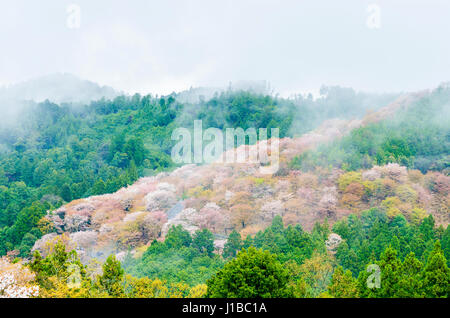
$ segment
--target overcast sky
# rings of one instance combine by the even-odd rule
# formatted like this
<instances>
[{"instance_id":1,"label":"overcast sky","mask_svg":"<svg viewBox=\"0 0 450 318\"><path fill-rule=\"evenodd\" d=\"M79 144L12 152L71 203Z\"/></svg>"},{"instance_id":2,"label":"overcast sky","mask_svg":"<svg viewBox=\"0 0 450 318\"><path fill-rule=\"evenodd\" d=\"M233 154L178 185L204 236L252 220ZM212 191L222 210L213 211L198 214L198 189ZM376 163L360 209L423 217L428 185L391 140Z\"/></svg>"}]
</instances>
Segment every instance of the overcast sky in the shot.
<instances>
[{"instance_id":1,"label":"overcast sky","mask_svg":"<svg viewBox=\"0 0 450 318\"><path fill-rule=\"evenodd\" d=\"M191 86L221 86L235 80L268 80L276 91L284 95L295 92L315 91L323 84L348 86L367 91L408 91L434 87L450 78L450 0L341 0L290 1L286 0L151 0L135 1L91 0L87 1L39 0L0 0L0 86L56 72L66 72L131 93L166 93L187 89ZM367 9L372 2L381 8L379 28L368 27L367 21L376 11ZM73 3L79 6L81 21L78 29L74 11L67 12L68 6Z\"/></svg>"}]
</instances>

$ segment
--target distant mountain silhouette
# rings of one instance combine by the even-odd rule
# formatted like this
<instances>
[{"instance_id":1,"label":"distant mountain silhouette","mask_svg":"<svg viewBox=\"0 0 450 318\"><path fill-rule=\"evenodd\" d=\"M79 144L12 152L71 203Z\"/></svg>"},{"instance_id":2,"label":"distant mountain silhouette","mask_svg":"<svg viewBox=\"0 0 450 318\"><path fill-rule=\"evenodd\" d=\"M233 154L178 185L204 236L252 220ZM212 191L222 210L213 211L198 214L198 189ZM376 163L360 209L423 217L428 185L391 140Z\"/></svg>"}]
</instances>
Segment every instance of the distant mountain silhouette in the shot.
<instances>
[{"instance_id":1,"label":"distant mountain silhouette","mask_svg":"<svg viewBox=\"0 0 450 318\"><path fill-rule=\"evenodd\" d=\"M58 103L68 102L69 103L87 103L93 100L97 100L103 97L107 99L113 98L121 93L108 86L101 86L98 84L87 80L83 80L71 74L66 73L62 74L52 74L36 78L26 81L10 85L9 87L0 87L0 101L17 101L32 100L36 102L41 102L47 99L53 102Z\"/></svg>"}]
</instances>

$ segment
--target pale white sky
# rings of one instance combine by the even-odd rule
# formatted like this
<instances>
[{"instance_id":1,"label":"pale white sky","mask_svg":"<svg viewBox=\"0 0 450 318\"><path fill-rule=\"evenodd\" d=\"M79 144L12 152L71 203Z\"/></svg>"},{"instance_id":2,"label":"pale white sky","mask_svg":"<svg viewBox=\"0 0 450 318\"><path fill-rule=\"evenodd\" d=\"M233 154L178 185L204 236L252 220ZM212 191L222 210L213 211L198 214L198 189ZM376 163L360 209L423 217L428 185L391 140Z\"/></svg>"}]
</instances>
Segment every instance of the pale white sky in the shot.
<instances>
[{"instance_id":1,"label":"pale white sky","mask_svg":"<svg viewBox=\"0 0 450 318\"><path fill-rule=\"evenodd\" d=\"M408 91L434 87L441 82L450 80L450 1L446 0L316 0L312 1L290 0L135 0L123 1L101 0L39 0L0 0L0 84L6 84L58 72L66 72L131 93L168 93L185 89L191 86L221 86L236 80L268 80L276 91L284 94L316 90L323 84L348 86L367 91ZM377 4L381 10L381 27L373 30L366 25L368 4ZM81 8L81 27L73 29L67 27L67 8L73 2Z\"/></svg>"}]
</instances>

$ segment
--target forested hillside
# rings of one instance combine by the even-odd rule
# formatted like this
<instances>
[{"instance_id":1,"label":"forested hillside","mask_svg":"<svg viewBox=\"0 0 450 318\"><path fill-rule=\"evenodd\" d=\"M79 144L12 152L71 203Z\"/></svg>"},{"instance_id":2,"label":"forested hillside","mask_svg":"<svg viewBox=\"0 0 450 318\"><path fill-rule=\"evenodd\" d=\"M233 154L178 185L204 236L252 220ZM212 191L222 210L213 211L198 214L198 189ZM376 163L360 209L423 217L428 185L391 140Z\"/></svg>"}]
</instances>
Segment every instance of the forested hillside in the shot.
<instances>
[{"instance_id":1,"label":"forested hillside","mask_svg":"<svg viewBox=\"0 0 450 318\"><path fill-rule=\"evenodd\" d=\"M46 212L74 199L113 192L136 181L139 176L147 176L174 167L169 154L174 143L171 139L172 130L177 127L192 127L194 119L202 119L205 127L279 127L281 137L292 134L289 130L294 120L294 114L301 113L306 116L302 122L309 125L309 119L314 118L317 124L335 114L324 114L321 107L314 109L313 104L322 105L326 102L332 104L336 112L344 113L345 102L356 104L360 97L354 93L349 95L345 88L340 96L336 87L333 96L326 95L315 102L311 100L296 102L243 92L228 92L197 104L180 104L171 96L158 98L150 96L119 96L112 100L99 100L84 106L67 104L58 105L48 101L40 103L30 103L23 111L14 127L6 126L0 127L0 240L0 253L5 254L7 250L19 249L25 255L42 233L37 226L40 219ZM366 99L374 101L370 105L375 109L382 106L381 102L393 96L370 96Z\"/></svg>"},{"instance_id":2,"label":"forested hillside","mask_svg":"<svg viewBox=\"0 0 450 318\"><path fill-rule=\"evenodd\" d=\"M53 297L448 297L450 278L450 231L450 178L448 174L450 147L450 86L442 85L433 91L403 96L364 94L336 87L323 87L321 98L303 97L285 99L246 92L227 91L194 104L178 102L175 95L160 97L134 95L96 101L84 106L46 102L31 105L14 130L0 130L0 181L0 254L7 255L0 271L28 273L16 286L27 286L32 296ZM263 175L258 170L262 163L189 165L177 166L171 161L172 131L178 127L192 128L194 119L201 119L204 127L280 128L280 167L274 175ZM382 286L373 290L367 286L367 267L375 264L381 269ZM78 285L65 284L73 275L72 264L76 264Z\"/></svg>"},{"instance_id":3,"label":"forested hillside","mask_svg":"<svg viewBox=\"0 0 450 318\"><path fill-rule=\"evenodd\" d=\"M338 142L322 146L319 150L304 153L292 162L292 167L306 169L313 168L317 165L326 166L330 164L335 166L342 167L347 170L367 169L375 165L380 165L392 162L396 162L409 168L420 170L423 174L430 170L442 171L450 167L450 129L450 98L448 85L442 85L431 94L419 99L391 118L365 126L355 130Z\"/></svg>"}]
</instances>

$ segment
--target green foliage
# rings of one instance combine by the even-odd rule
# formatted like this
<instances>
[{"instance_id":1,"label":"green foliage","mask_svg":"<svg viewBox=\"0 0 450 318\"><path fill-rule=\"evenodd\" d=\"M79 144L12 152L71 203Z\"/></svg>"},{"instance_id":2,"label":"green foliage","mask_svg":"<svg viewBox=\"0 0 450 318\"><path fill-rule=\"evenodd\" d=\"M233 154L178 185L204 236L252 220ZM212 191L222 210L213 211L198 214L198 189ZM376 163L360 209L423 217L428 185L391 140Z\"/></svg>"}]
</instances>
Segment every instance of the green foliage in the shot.
<instances>
[{"instance_id":1,"label":"green foliage","mask_svg":"<svg viewBox=\"0 0 450 318\"><path fill-rule=\"evenodd\" d=\"M192 238L189 232L183 229L184 228L180 225L176 226L174 226L169 229L167 236L165 240L165 244L170 250L170 248L174 248L189 247L190 246L192 242Z\"/></svg>"},{"instance_id":2,"label":"green foliage","mask_svg":"<svg viewBox=\"0 0 450 318\"><path fill-rule=\"evenodd\" d=\"M194 235L192 242L192 247L198 250L200 253L211 257L213 255L214 247L214 237L212 233L207 229L202 229L204 230L197 231Z\"/></svg>"},{"instance_id":3,"label":"green foliage","mask_svg":"<svg viewBox=\"0 0 450 318\"><path fill-rule=\"evenodd\" d=\"M373 293L376 297L381 298L386 298L393 297L398 290L397 286L399 282L399 274L401 270L401 262L397 256L397 252L390 246L382 253L379 265L381 269L381 288L377 289L373 289Z\"/></svg>"},{"instance_id":4,"label":"green foliage","mask_svg":"<svg viewBox=\"0 0 450 318\"><path fill-rule=\"evenodd\" d=\"M267 251L251 247L247 250L243 250L238 253L237 257L225 265L223 269L207 281L208 291L207 296L214 298L269 298L286 297L290 296L290 291L288 287L289 276L287 271L278 260L277 261L275 256Z\"/></svg>"},{"instance_id":5,"label":"green foliage","mask_svg":"<svg viewBox=\"0 0 450 318\"><path fill-rule=\"evenodd\" d=\"M150 297L187 297L190 287L203 295L206 291L202 284L207 283L207 297L331 297L342 298L365 297L387 298L394 297L448 297L450 272L444 252L439 241L434 241L435 236L444 239L449 229L435 228L433 218L424 219L421 224L408 224L404 218L389 219L383 211L372 209L358 217L353 215L334 224L333 231L339 234L343 239L336 252L335 259L322 249L330 231L328 223L316 224L311 233L304 232L299 225L284 227L276 218L271 226L242 242L239 233L231 232L225 250L230 252L222 256L212 253L213 235L207 230L199 230L192 236L180 226L171 228L164 242L154 241L139 260L128 256L124 262L124 270L114 256L110 256L103 265L103 274L92 280L87 276L85 268L79 261L75 251L67 252L62 242L53 247L51 254L43 259L37 251L29 266L36 274L36 281L52 297L69 294L74 297ZM369 288L367 281L372 272L365 271L369 264L377 264L380 269L380 288ZM80 269L80 287L66 289L57 282L69 282L73 273L70 269L75 265ZM230 254L244 245L249 245L234 256ZM419 251L422 261L418 259L412 249ZM26 234L22 244L32 240ZM124 271L134 276L125 278ZM429 241L424 242L423 237L429 237Z\"/></svg>"},{"instance_id":6,"label":"green foliage","mask_svg":"<svg viewBox=\"0 0 450 318\"><path fill-rule=\"evenodd\" d=\"M425 211L414 208L412 224L396 211L399 200L410 201L418 195L412 188L399 187L382 203L382 209L373 208L334 223L332 230L343 238L331 263L325 244L331 231L327 221L323 224L316 223L311 233L303 231L300 225L284 227L282 217L275 217L271 226L243 240L238 232L230 233L222 255L214 254L214 236L206 229L192 235L180 226L171 228L164 242L153 242L140 259L128 257L123 266L111 255L103 265L103 274L92 281L74 251L67 251L62 243L57 244L45 259L37 252L29 265L36 275L36 281L51 296L96 296L122 297L130 295L156 297L163 295L187 296L187 286L198 286L199 296L204 292L203 283L208 282L208 297L310 297L318 296L349 297L448 297L450 248L450 229L436 229L433 216L423 217ZM375 98L336 87L323 87L319 99L299 96L293 101L244 92L227 92L196 104L180 104L173 96L158 98L137 95L93 102L87 106L57 105L47 101L31 106L16 129L7 132L0 129L0 160L0 256L16 248L22 257L28 257L35 240L47 233L38 223L46 213L73 199L113 192L136 181L139 177L175 167L170 158L172 129L181 126L192 128L193 119L202 119L204 127L270 128L280 127L280 137L298 135L315 127L327 118L361 116L374 104L381 106L392 97ZM334 165L349 171L338 179L340 192L352 191L360 187L364 201L376 191L374 185L362 181L359 169L394 162L423 171L449 169L448 110L449 88L440 88L389 118L354 130L340 141L304 153L290 163L291 167L307 170L320 166ZM381 271L381 289L367 289L367 264L379 264ZM73 268L77 269L82 286L67 288L74 275ZM124 270L138 277L125 278Z\"/></svg>"},{"instance_id":7,"label":"green foliage","mask_svg":"<svg viewBox=\"0 0 450 318\"><path fill-rule=\"evenodd\" d=\"M154 241L144 253L142 257L136 260L131 258L124 262L125 271L137 277L147 277L154 279L158 278L166 281L170 284L183 283L193 286L203 283L219 269L223 266L224 262L220 256L213 253L214 248L213 237L212 233L206 229L198 231L191 237L190 233L185 230L180 226L172 226L169 231L164 242Z\"/></svg>"},{"instance_id":8,"label":"green foliage","mask_svg":"<svg viewBox=\"0 0 450 318\"><path fill-rule=\"evenodd\" d=\"M308 151L297 157L290 164L291 168L310 170L319 165L326 167L333 165L349 170L355 170L369 168L376 164L382 165L393 162L425 172L429 170L444 170L450 166L450 142L448 138L450 125L448 113L449 109L450 88L441 87L437 89L430 94L415 101L405 110L398 111L395 115L383 120L352 130L349 135L336 142L321 146L316 150Z\"/></svg>"},{"instance_id":9,"label":"green foliage","mask_svg":"<svg viewBox=\"0 0 450 318\"><path fill-rule=\"evenodd\" d=\"M124 292L122 281L123 280L124 272L119 261L113 256L109 256L105 262L102 267L103 271L102 275L98 277L98 282L101 287L112 297L119 297L123 296Z\"/></svg>"},{"instance_id":10,"label":"green foliage","mask_svg":"<svg viewBox=\"0 0 450 318\"><path fill-rule=\"evenodd\" d=\"M450 268L450 227L447 226L446 230L444 232L442 237L441 242L442 249L447 260L447 264Z\"/></svg>"},{"instance_id":11,"label":"green foliage","mask_svg":"<svg viewBox=\"0 0 450 318\"><path fill-rule=\"evenodd\" d=\"M447 265L447 261L444 255L438 240L429 256L428 261L424 269L423 274L423 282L424 290L426 297L434 298L445 297L447 298L449 296L450 288L450 270Z\"/></svg>"},{"instance_id":12,"label":"green foliage","mask_svg":"<svg viewBox=\"0 0 450 318\"><path fill-rule=\"evenodd\" d=\"M344 272L343 268L340 266L335 269L332 277L330 285L328 287L328 291L331 296L335 298L358 298L358 287L357 282L355 278L353 278L352 273L348 270Z\"/></svg>"},{"instance_id":13,"label":"green foliage","mask_svg":"<svg viewBox=\"0 0 450 318\"><path fill-rule=\"evenodd\" d=\"M243 244L241 236L237 231L233 230L228 237L227 241L224 247L224 249L222 254L224 258L235 257L237 253L243 246Z\"/></svg>"},{"instance_id":14,"label":"green foliage","mask_svg":"<svg viewBox=\"0 0 450 318\"><path fill-rule=\"evenodd\" d=\"M306 259L310 257L315 249L317 248L321 249L325 247L323 237L315 236L304 231L299 224L295 226L290 225L286 228L281 224L279 223L279 219L274 218L272 225L263 231L259 231L253 238L247 238L244 242L244 248L252 247L261 248L277 255L277 258L283 263L289 260L293 260L300 264Z\"/></svg>"},{"instance_id":15,"label":"green foliage","mask_svg":"<svg viewBox=\"0 0 450 318\"><path fill-rule=\"evenodd\" d=\"M226 92L200 105L200 111L193 116L203 121L203 125L207 127L215 127L222 129L239 127L245 130L250 127L258 129L261 128L267 128L269 139L271 135L271 128L280 128L280 137L286 137L293 120L295 106L290 102L276 99L270 96L258 95L243 91L241 92Z\"/></svg>"},{"instance_id":16,"label":"green foliage","mask_svg":"<svg viewBox=\"0 0 450 318\"><path fill-rule=\"evenodd\" d=\"M414 252L416 257L423 262L426 262L428 253L430 253L436 237L437 228L434 228L434 221L431 215L423 220L419 225L413 224L408 224L404 217L400 216L390 219L385 215L387 213L374 208L362 213L361 217L357 217L353 215L334 224L333 231L341 236L344 240L337 249L336 258L341 266L349 270L356 276L361 271L365 269L366 261L371 258L379 258L387 246L391 245L397 250L398 256L403 260L409 253Z\"/></svg>"},{"instance_id":17,"label":"green foliage","mask_svg":"<svg viewBox=\"0 0 450 318\"><path fill-rule=\"evenodd\" d=\"M47 196L59 197L61 202L98 194L110 193L132 183L146 171L167 169L173 165L170 159L171 142L170 137L176 115L176 105L172 98L170 103L149 96L143 97L138 96L128 97L122 96L110 101L100 100L85 106L71 105L58 105L48 102L31 105L21 117L21 121L14 130L8 132L9 137L5 138L6 132L0 129L0 142L8 151L0 153L0 171L3 175L0 179L0 229L8 227L5 240L0 242L0 255L6 254L6 250L20 247L22 237L29 229L34 220L24 220L22 214L35 214L33 204L37 200L44 202Z\"/></svg>"},{"instance_id":18,"label":"green foliage","mask_svg":"<svg viewBox=\"0 0 450 318\"><path fill-rule=\"evenodd\" d=\"M49 290L53 290L58 288L57 283L59 281L67 285L74 284L74 289L79 289L86 284L90 284L86 271L86 267L81 263L75 250L67 251L64 243L59 241L53 246L52 253L43 259L38 251L35 251L32 261L29 264L30 269L35 273L37 283L43 288Z\"/></svg>"},{"instance_id":19,"label":"green foliage","mask_svg":"<svg viewBox=\"0 0 450 318\"><path fill-rule=\"evenodd\" d=\"M398 258L396 250L390 246L385 249L381 256L380 260L375 262L380 268L380 288L369 288L367 284L369 273L365 271L360 272L358 279L358 287L361 297L389 298L408 298L412 297L416 298L427 297L431 298L448 297L449 291L450 271L446 263L447 262L440 247L439 241L437 240L425 266L415 257L414 253L409 253L403 262Z\"/></svg>"},{"instance_id":20,"label":"green foliage","mask_svg":"<svg viewBox=\"0 0 450 318\"><path fill-rule=\"evenodd\" d=\"M7 252L9 242L12 247L14 243L18 248L23 256L27 255L33 244L31 240L41 236L42 234L37 227L39 221L45 214L48 206L39 202L33 202L31 206L22 209L18 214L15 223L9 228L3 229L3 236L4 240L0 241L0 252ZM31 234L27 236L26 234ZM1 230L0 235L1 237Z\"/></svg>"},{"instance_id":21,"label":"green foliage","mask_svg":"<svg viewBox=\"0 0 450 318\"><path fill-rule=\"evenodd\" d=\"M9 249L19 249L24 230L29 227L18 224L14 226L22 209L25 213L32 211L23 209L28 208L37 200L45 201L46 196L57 197L58 204L89 196L113 192L136 181L139 176L151 174L174 167L170 154L175 141L170 140L173 129L181 126L192 128L194 119L202 119L205 127L241 127L270 128L275 127L280 128L280 137L287 136L292 122L296 105L286 100L244 92L227 92L208 101L202 101L197 105L181 104L172 96L157 98L150 96L119 96L112 100L99 100L84 106L65 104L57 105L48 101L31 105L21 116L21 122L13 129L4 130L0 127L0 149L8 150L0 153L0 236L5 239L0 242L0 255L4 255Z\"/></svg>"},{"instance_id":22,"label":"green foliage","mask_svg":"<svg viewBox=\"0 0 450 318\"><path fill-rule=\"evenodd\" d=\"M423 265L415 256L413 252L407 255L403 263L399 272L399 279L397 289L395 292L396 297L404 298L411 297L423 297L422 291L423 282L421 278L421 273L423 269Z\"/></svg>"}]
</instances>

